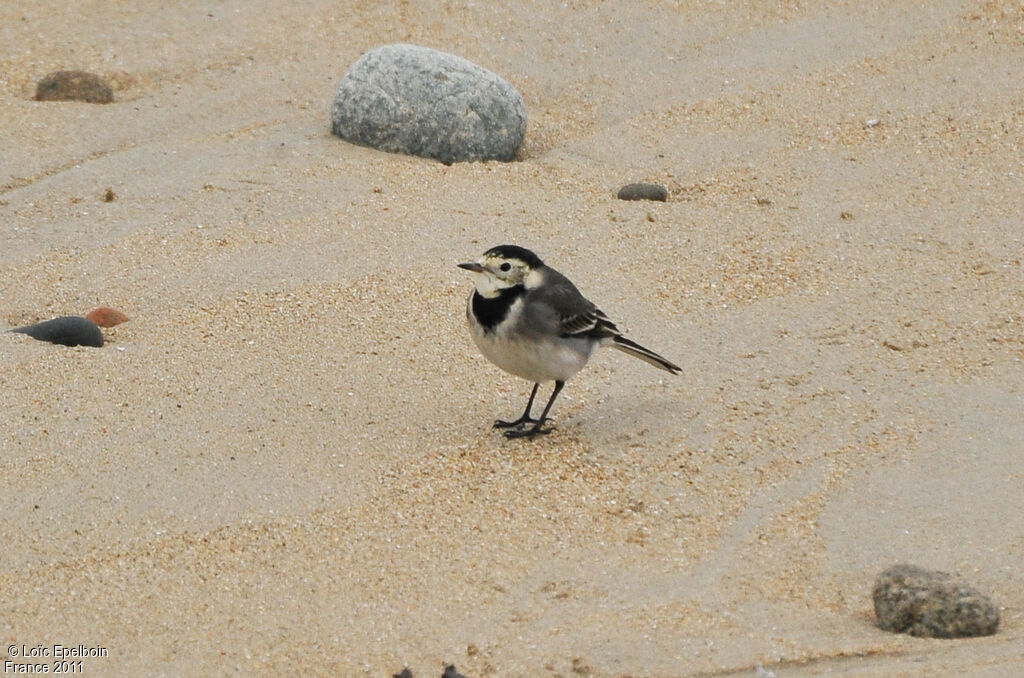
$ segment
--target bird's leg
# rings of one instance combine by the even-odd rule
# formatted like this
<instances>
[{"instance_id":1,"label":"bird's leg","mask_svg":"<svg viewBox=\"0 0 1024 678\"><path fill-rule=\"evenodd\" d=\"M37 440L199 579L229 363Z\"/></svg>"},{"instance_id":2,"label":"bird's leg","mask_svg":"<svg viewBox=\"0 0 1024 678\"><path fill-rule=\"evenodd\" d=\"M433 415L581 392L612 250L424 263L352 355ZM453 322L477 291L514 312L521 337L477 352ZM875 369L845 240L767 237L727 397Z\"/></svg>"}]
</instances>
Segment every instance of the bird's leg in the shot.
<instances>
[{"instance_id":1,"label":"bird's leg","mask_svg":"<svg viewBox=\"0 0 1024 678\"><path fill-rule=\"evenodd\" d=\"M493 428L512 428L520 426L527 423L534 423L538 421L530 417L530 413L534 399L539 387L539 383L535 383L528 401L525 411L521 417L513 421L508 421L498 420L493 423Z\"/></svg>"},{"instance_id":2,"label":"bird's leg","mask_svg":"<svg viewBox=\"0 0 1024 678\"><path fill-rule=\"evenodd\" d=\"M540 417L532 428L525 430L514 430L506 431L504 435L508 438L512 438L527 437L532 439L535 435L548 433L553 429L543 429L542 427L553 404L556 398L564 386L565 381L555 381L555 385L551 395Z\"/></svg>"}]
</instances>

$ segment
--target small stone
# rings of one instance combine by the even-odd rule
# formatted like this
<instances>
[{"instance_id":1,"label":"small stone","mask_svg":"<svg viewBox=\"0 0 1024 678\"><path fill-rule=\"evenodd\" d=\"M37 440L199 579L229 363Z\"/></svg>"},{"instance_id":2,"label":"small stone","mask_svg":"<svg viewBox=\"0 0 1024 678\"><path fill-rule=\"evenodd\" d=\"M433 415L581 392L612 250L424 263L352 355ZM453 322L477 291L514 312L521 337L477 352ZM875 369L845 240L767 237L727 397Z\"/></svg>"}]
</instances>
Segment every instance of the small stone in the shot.
<instances>
[{"instance_id":1,"label":"small stone","mask_svg":"<svg viewBox=\"0 0 1024 678\"><path fill-rule=\"evenodd\" d=\"M588 676L593 674L593 668L581 657L572 657L572 670L575 674Z\"/></svg>"},{"instance_id":2,"label":"small stone","mask_svg":"<svg viewBox=\"0 0 1024 678\"><path fill-rule=\"evenodd\" d=\"M113 99L113 91L109 84L102 78L94 74L78 70L60 71L51 73L38 82L35 98L36 101L76 101L101 104L111 103Z\"/></svg>"},{"instance_id":3,"label":"small stone","mask_svg":"<svg viewBox=\"0 0 1024 678\"><path fill-rule=\"evenodd\" d=\"M90 320L100 327L109 328L131 320L128 316L112 308L105 306L101 306L89 312L84 318Z\"/></svg>"},{"instance_id":4,"label":"small stone","mask_svg":"<svg viewBox=\"0 0 1024 678\"><path fill-rule=\"evenodd\" d=\"M413 675L411 671L407 666L400 672L392 675L392 678L413 678Z\"/></svg>"},{"instance_id":5,"label":"small stone","mask_svg":"<svg viewBox=\"0 0 1024 678\"><path fill-rule=\"evenodd\" d=\"M617 197L621 200L641 200L666 201L668 196L668 192L666 188L657 184L643 183L632 183L624 186L618 191Z\"/></svg>"},{"instance_id":6,"label":"small stone","mask_svg":"<svg viewBox=\"0 0 1024 678\"><path fill-rule=\"evenodd\" d=\"M931 571L907 564L900 564L889 568L879 575L872 592L878 626L883 630L923 637L952 638L990 635L996 632L999 622L999 609L987 596L943 572Z\"/></svg>"},{"instance_id":7,"label":"small stone","mask_svg":"<svg viewBox=\"0 0 1024 678\"><path fill-rule=\"evenodd\" d=\"M11 332L26 334L35 339L67 346L80 346L102 347L104 341L102 333L97 324L92 321L80 316L66 316L39 323L9 330Z\"/></svg>"},{"instance_id":8,"label":"small stone","mask_svg":"<svg viewBox=\"0 0 1024 678\"><path fill-rule=\"evenodd\" d=\"M494 73L458 56L416 45L393 44L376 48L364 54L353 64L340 82L331 113L333 134L354 143L386 151L436 159L447 164L464 161L491 160L511 161L525 137L526 111L522 96L509 82Z\"/></svg>"},{"instance_id":9,"label":"small stone","mask_svg":"<svg viewBox=\"0 0 1024 678\"><path fill-rule=\"evenodd\" d=\"M928 343L915 339L886 339L882 341L882 346L894 351L900 352L904 352L922 348L928 348Z\"/></svg>"},{"instance_id":10,"label":"small stone","mask_svg":"<svg viewBox=\"0 0 1024 678\"><path fill-rule=\"evenodd\" d=\"M445 668L441 678L467 678L463 674L459 673L454 665L447 665Z\"/></svg>"}]
</instances>

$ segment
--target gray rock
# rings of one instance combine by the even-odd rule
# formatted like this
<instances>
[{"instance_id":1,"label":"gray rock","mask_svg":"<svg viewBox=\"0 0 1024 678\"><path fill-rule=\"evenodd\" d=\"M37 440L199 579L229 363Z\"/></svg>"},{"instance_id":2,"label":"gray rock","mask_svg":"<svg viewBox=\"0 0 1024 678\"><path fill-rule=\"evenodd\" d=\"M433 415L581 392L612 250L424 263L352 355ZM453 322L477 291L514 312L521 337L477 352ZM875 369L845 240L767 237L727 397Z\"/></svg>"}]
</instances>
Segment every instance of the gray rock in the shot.
<instances>
[{"instance_id":1,"label":"gray rock","mask_svg":"<svg viewBox=\"0 0 1024 678\"><path fill-rule=\"evenodd\" d=\"M951 638L990 635L996 632L999 622L999 610L988 597L945 573L926 570L912 565L900 564L889 568L879 575L872 592L878 625L884 630L924 637Z\"/></svg>"},{"instance_id":2,"label":"gray rock","mask_svg":"<svg viewBox=\"0 0 1024 678\"><path fill-rule=\"evenodd\" d=\"M394 44L376 48L364 54L353 64L340 83L331 112L333 134L351 142L389 152L402 153L436 159L446 163L481 160L512 160L525 135L526 111L522 97L510 83L497 75L460 57L428 48L406 44Z\"/></svg>"},{"instance_id":3,"label":"gray rock","mask_svg":"<svg viewBox=\"0 0 1024 678\"><path fill-rule=\"evenodd\" d=\"M79 346L102 347L104 342L102 331L94 322L86 318L78 316L65 316L43 322L13 329L7 331L25 334L35 339L67 346Z\"/></svg>"},{"instance_id":4,"label":"gray rock","mask_svg":"<svg viewBox=\"0 0 1024 678\"><path fill-rule=\"evenodd\" d=\"M643 183L632 183L624 186L620 189L617 195L618 199L623 200L641 200L666 201L668 196L668 192L666 188L657 184Z\"/></svg>"}]
</instances>

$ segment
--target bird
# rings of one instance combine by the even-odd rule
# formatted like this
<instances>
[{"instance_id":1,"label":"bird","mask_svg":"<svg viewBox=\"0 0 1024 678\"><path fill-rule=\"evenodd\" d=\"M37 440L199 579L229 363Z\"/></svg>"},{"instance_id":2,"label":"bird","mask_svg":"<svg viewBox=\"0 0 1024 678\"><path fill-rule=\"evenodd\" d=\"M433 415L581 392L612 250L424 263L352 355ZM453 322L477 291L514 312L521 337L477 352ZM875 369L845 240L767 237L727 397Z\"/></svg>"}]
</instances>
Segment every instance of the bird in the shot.
<instances>
[{"instance_id":1,"label":"bird","mask_svg":"<svg viewBox=\"0 0 1024 678\"><path fill-rule=\"evenodd\" d=\"M673 374L681 373L681 368L657 353L625 337L612 321L565 276L547 265L531 250L515 245L500 245L487 250L478 261L456 264L474 275L474 288L468 299L466 313L471 335L478 348L488 360L506 372L534 383L524 412L519 418L509 421L497 420L493 427L505 429L506 438L531 438L551 432L544 425L554 402L568 380L584 367L596 347L611 346ZM539 418L532 418L531 410L540 385L552 381L555 385Z\"/></svg>"}]
</instances>

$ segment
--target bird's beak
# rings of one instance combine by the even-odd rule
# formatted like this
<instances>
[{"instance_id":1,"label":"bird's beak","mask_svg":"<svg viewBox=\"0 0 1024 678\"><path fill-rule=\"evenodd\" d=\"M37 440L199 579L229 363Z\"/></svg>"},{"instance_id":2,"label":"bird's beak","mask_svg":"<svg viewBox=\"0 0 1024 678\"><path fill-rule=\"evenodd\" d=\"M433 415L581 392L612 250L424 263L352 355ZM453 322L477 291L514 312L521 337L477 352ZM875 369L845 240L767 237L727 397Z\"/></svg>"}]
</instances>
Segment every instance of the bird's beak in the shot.
<instances>
[{"instance_id":1,"label":"bird's beak","mask_svg":"<svg viewBox=\"0 0 1024 678\"><path fill-rule=\"evenodd\" d=\"M480 263L474 262L470 262L464 263L457 264L458 267L467 270L478 273L484 271L483 267Z\"/></svg>"}]
</instances>

